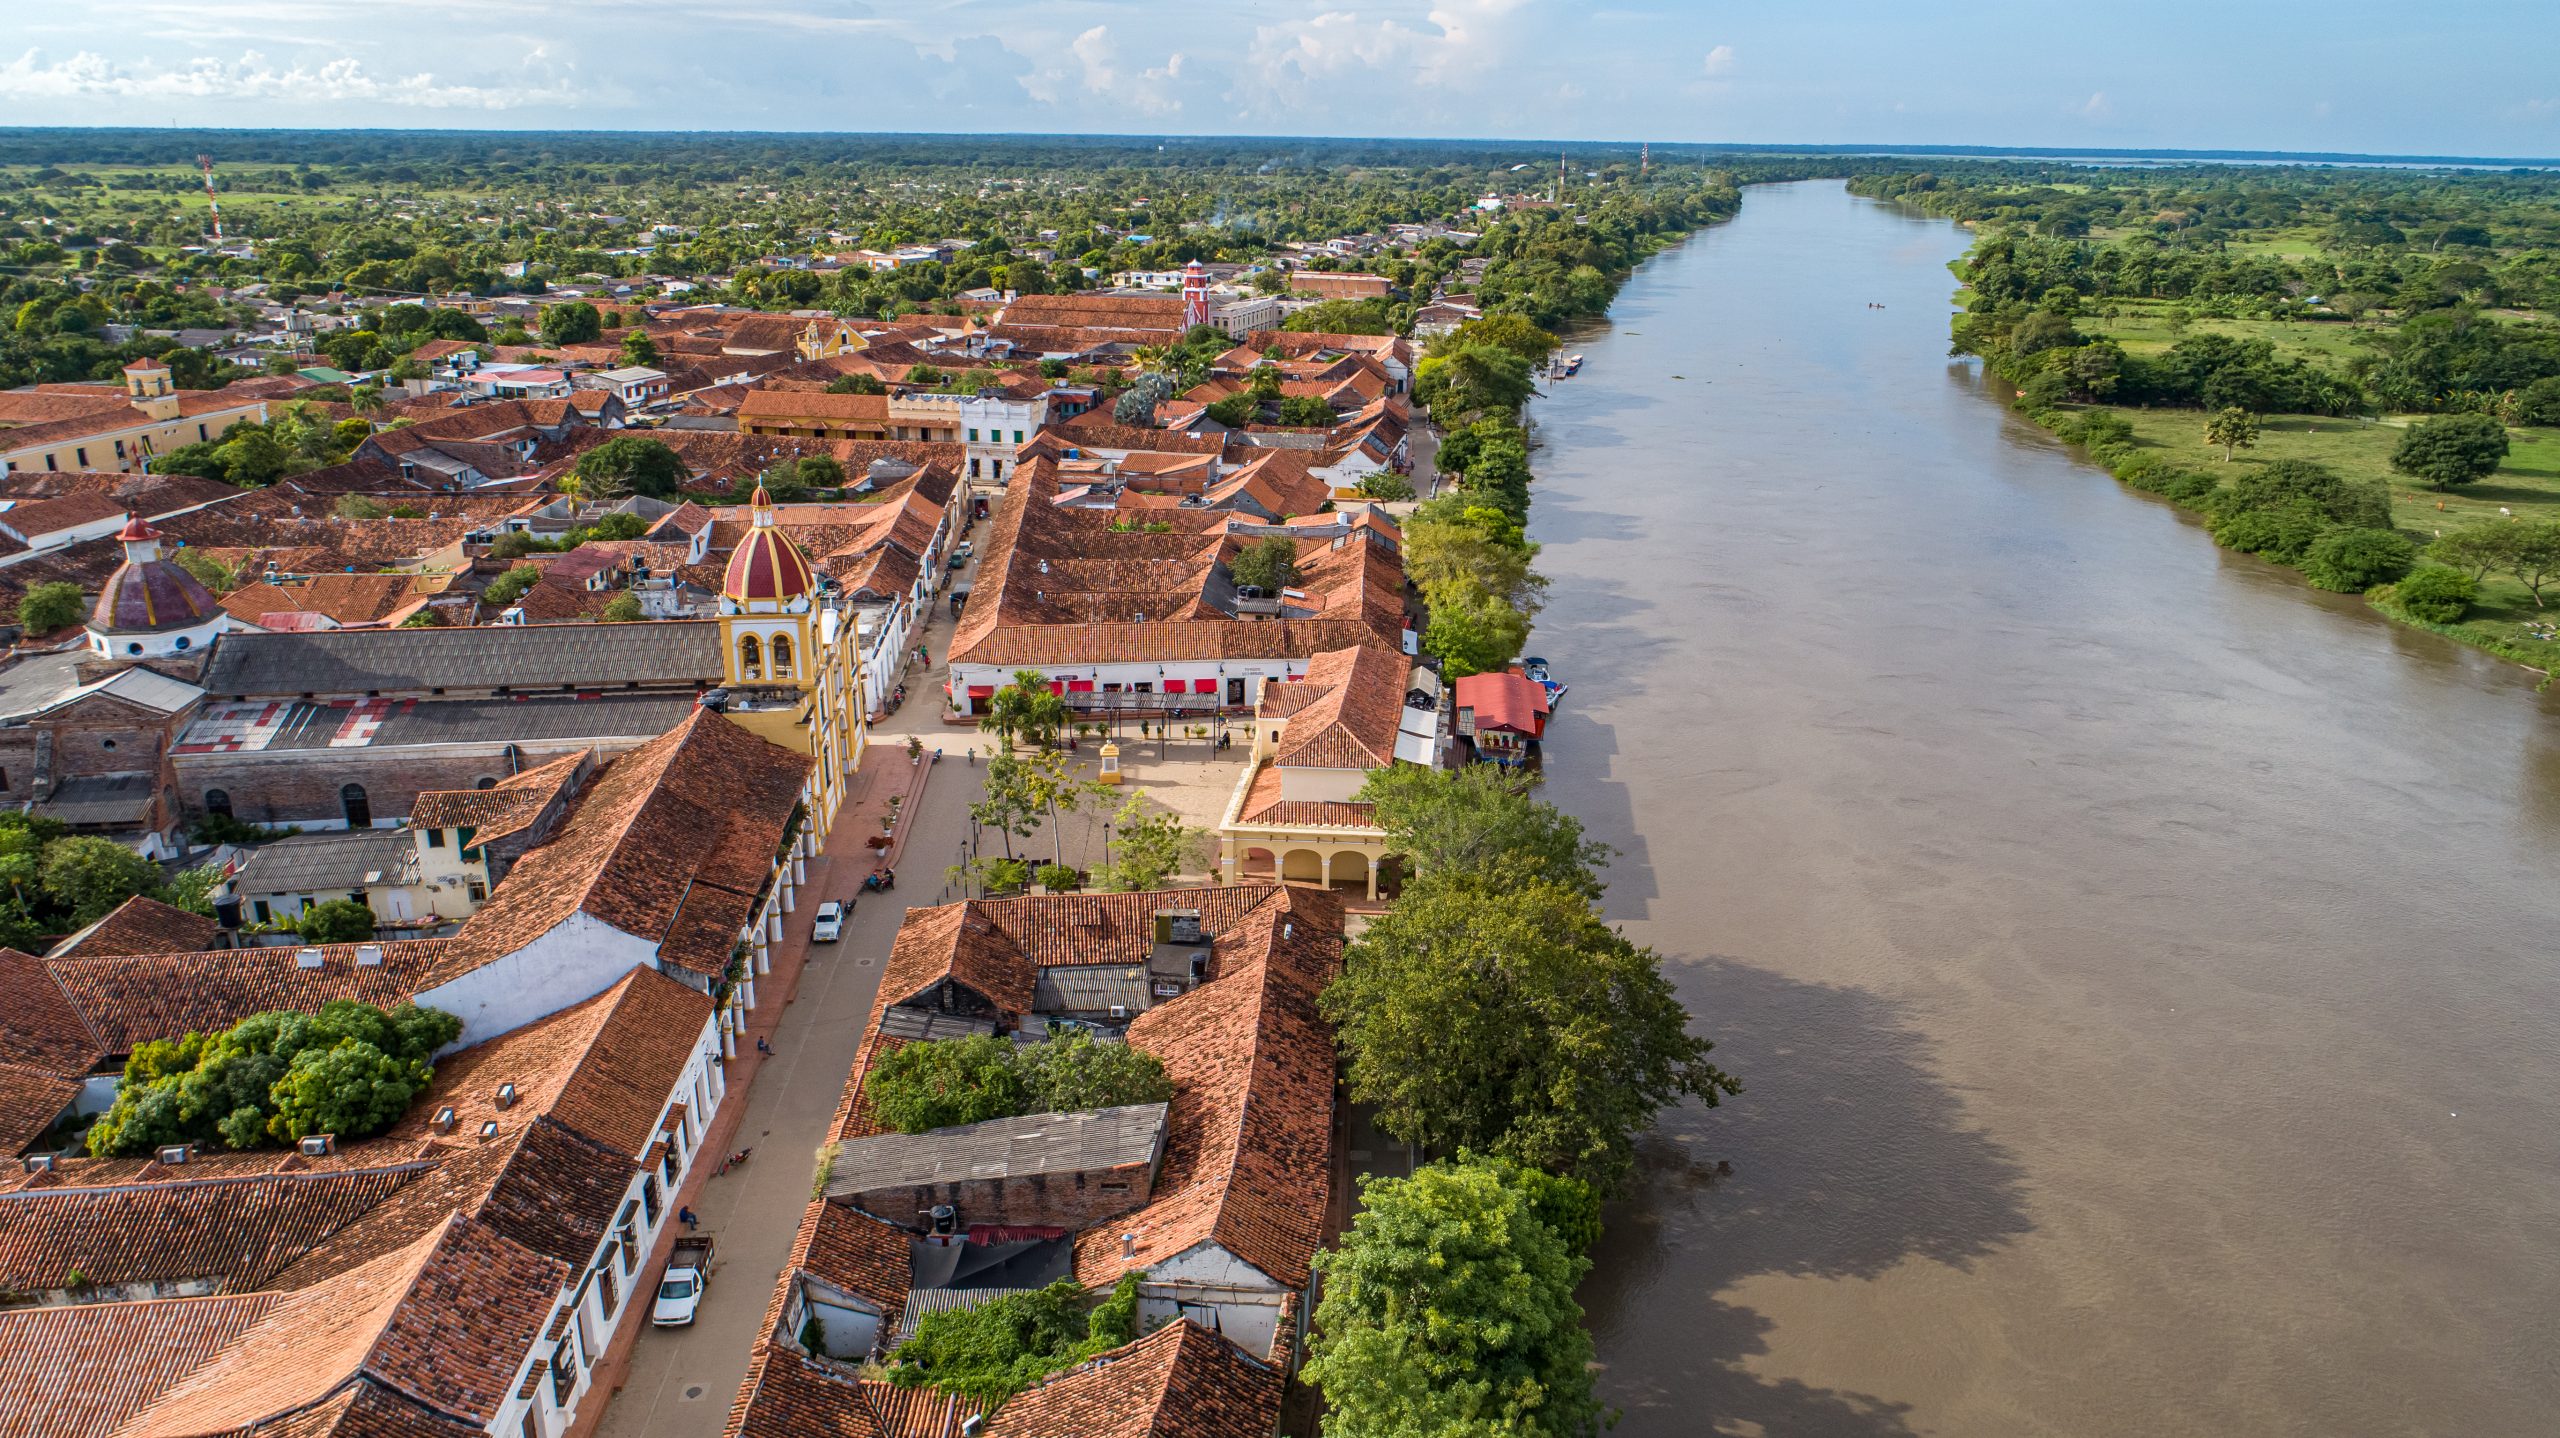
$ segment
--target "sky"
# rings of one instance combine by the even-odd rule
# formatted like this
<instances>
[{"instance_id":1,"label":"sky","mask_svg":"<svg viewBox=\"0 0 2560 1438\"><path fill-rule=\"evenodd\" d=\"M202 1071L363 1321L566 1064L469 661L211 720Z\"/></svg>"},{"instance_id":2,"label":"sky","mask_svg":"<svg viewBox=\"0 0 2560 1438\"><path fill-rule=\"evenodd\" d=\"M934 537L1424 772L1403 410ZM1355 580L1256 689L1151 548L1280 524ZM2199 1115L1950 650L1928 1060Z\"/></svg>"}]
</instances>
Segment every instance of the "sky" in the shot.
<instances>
[{"instance_id":1,"label":"sky","mask_svg":"<svg viewBox=\"0 0 2560 1438\"><path fill-rule=\"evenodd\" d=\"M2083 7L2042 0L1585 3L1580 0L908 0L388 0L7 0L0 32L0 91L14 125L902 131L1339 135L1681 142L2239 149L2547 157L2560 147L2560 0L2133 0Z\"/></svg>"}]
</instances>

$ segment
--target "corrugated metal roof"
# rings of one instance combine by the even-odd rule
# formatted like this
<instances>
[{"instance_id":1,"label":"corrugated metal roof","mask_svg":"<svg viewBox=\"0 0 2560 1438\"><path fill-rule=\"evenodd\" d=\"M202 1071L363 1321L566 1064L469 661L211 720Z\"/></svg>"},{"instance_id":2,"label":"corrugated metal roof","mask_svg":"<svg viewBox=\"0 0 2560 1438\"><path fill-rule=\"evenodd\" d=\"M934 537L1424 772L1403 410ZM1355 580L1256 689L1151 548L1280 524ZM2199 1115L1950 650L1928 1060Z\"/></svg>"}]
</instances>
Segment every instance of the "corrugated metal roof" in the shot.
<instances>
[{"instance_id":1,"label":"corrugated metal roof","mask_svg":"<svg viewBox=\"0 0 2560 1438\"><path fill-rule=\"evenodd\" d=\"M363 630L304 633L233 632L219 638L203 684L213 693L247 695L349 694L430 689L557 688L561 686L718 683L724 671L717 624L710 621L662 621L639 623Z\"/></svg>"},{"instance_id":2,"label":"corrugated metal roof","mask_svg":"<svg viewBox=\"0 0 2560 1438\"><path fill-rule=\"evenodd\" d=\"M825 1192L831 1197L887 1188L967 1180L1097 1171L1153 1162L1164 1141L1167 1104L1155 1103L1070 1113L1044 1113L958 1126L914 1135L894 1133L847 1141L840 1146L831 1166Z\"/></svg>"},{"instance_id":3,"label":"corrugated metal roof","mask_svg":"<svg viewBox=\"0 0 2560 1438\"><path fill-rule=\"evenodd\" d=\"M1116 1004L1132 1015L1144 1011L1150 1002L1146 968L1097 965L1074 965L1043 968L1035 981L1034 1010L1041 1013L1106 1013Z\"/></svg>"},{"instance_id":4,"label":"corrugated metal roof","mask_svg":"<svg viewBox=\"0 0 2560 1438\"><path fill-rule=\"evenodd\" d=\"M265 844L254 851L237 876L236 887L244 895L326 892L333 897L366 886L372 873L381 877L370 882L396 882L405 863L414 855L414 841L408 830L364 830L297 836Z\"/></svg>"}]
</instances>

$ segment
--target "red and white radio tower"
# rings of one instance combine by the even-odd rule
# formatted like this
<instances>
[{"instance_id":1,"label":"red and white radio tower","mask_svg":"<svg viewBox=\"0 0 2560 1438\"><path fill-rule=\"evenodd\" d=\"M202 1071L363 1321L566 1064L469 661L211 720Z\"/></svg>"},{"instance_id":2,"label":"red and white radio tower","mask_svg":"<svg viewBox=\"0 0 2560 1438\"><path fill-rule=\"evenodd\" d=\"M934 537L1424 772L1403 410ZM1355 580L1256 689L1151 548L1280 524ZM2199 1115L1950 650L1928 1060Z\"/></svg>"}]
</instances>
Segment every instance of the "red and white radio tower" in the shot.
<instances>
[{"instance_id":1,"label":"red and white radio tower","mask_svg":"<svg viewBox=\"0 0 2560 1438\"><path fill-rule=\"evenodd\" d=\"M211 215L213 239L218 246L223 240L222 223L213 180L212 163L208 154L199 154L198 159Z\"/></svg>"},{"instance_id":2,"label":"red and white radio tower","mask_svg":"<svg viewBox=\"0 0 2560 1438\"><path fill-rule=\"evenodd\" d=\"M1210 324L1208 280L1201 262L1195 259L1185 265L1182 282L1183 324L1186 331L1194 327Z\"/></svg>"}]
</instances>

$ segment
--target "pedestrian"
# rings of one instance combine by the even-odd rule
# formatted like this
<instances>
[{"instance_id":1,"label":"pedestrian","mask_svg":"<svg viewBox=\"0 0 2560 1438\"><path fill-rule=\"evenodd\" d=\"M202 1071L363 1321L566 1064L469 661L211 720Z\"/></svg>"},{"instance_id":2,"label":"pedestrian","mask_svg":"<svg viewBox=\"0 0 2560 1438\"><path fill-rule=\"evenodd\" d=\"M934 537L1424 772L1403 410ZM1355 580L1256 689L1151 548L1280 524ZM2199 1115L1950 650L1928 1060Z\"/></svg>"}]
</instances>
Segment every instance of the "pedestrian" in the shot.
<instances>
[{"instance_id":1,"label":"pedestrian","mask_svg":"<svg viewBox=\"0 0 2560 1438\"><path fill-rule=\"evenodd\" d=\"M680 1206L678 1218L688 1231L692 1231L698 1227L698 1218L690 1208Z\"/></svg>"},{"instance_id":2,"label":"pedestrian","mask_svg":"<svg viewBox=\"0 0 2560 1438\"><path fill-rule=\"evenodd\" d=\"M759 1035L756 1040L756 1050L762 1054L771 1054L773 1051L764 1035Z\"/></svg>"}]
</instances>

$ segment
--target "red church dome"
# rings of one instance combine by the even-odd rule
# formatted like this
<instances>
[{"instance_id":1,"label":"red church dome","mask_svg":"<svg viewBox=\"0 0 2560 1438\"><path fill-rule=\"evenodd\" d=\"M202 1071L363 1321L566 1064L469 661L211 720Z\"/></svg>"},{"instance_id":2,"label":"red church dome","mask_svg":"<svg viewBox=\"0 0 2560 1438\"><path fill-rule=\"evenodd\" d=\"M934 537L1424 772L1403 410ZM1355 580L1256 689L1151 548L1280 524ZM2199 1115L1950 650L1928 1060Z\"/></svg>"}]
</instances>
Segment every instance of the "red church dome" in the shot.
<instances>
[{"instance_id":1,"label":"red church dome","mask_svg":"<svg viewBox=\"0 0 2560 1438\"><path fill-rule=\"evenodd\" d=\"M799 548L776 526L772 502L760 483L751 500L752 527L734 550L724 571L723 595L735 603L770 602L786 603L812 594L817 587L814 572Z\"/></svg>"}]
</instances>

